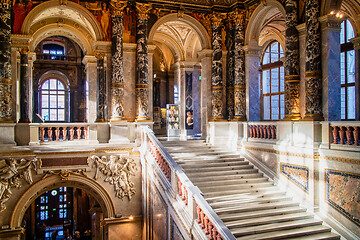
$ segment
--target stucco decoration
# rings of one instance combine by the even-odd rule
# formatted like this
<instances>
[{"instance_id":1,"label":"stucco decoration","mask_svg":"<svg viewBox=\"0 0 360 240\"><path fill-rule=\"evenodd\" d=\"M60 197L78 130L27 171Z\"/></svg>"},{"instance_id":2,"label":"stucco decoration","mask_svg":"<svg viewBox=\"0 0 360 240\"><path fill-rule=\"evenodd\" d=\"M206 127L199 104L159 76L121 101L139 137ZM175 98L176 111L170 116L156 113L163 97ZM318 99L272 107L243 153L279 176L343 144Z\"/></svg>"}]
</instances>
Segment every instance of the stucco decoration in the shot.
<instances>
[{"instance_id":1,"label":"stucco decoration","mask_svg":"<svg viewBox=\"0 0 360 240\"><path fill-rule=\"evenodd\" d=\"M136 191L134 187L134 183L130 180L131 176L135 176L135 171L137 170L135 161L127 157L121 156L109 155L111 156L103 156L101 157L93 155L90 159L93 161L91 166L96 168L96 171L94 177L96 181L99 177L100 172L105 176L104 181L114 185L115 191L115 196L122 199L126 196L130 200Z\"/></svg>"},{"instance_id":2,"label":"stucco decoration","mask_svg":"<svg viewBox=\"0 0 360 240\"><path fill-rule=\"evenodd\" d=\"M4 159L0 160L0 212L6 209L5 203L9 200L12 194L11 188L18 188L22 187L22 183L21 179L29 184L33 184L32 171L38 169L38 159L34 158L30 160L22 159L18 160L11 158L9 159Z\"/></svg>"}]
</instances>

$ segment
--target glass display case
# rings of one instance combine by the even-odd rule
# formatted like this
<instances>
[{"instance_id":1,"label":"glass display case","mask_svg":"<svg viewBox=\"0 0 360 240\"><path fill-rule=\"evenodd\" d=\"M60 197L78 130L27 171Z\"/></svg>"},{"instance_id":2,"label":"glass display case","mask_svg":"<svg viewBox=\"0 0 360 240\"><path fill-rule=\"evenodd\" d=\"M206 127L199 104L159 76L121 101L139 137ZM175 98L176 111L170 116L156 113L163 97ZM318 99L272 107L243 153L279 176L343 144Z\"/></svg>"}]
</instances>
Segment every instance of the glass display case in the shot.
<instances>
[{"instance_id":1,"label":"glass display case","mask_svg":"<svg viewBox=\"0 0 360 240\"><path fill-rule=\"evenodd\" d=\"M171 104L167 104L167 136L171 137L172 136L179 136L180 134L180 126L179 109L179 105Z\"/></svg>"}]
</instances>

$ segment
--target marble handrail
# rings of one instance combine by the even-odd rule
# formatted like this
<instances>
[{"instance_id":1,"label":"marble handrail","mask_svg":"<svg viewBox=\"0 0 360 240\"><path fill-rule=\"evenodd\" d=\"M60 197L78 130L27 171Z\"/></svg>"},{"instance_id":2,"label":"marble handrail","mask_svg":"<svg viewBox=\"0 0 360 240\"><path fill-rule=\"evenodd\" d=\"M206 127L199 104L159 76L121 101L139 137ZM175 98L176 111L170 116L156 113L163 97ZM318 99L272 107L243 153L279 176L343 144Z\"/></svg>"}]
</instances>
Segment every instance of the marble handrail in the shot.
<instances>
[{"instance_id":1,"label":"marble handrail","mask_svg":"<svg viewBox=\"0 0 360 240\"><path fill-rule=\"evenodd\" d=\"M142 145L145 146L144 152L148 152L150 156L152 156L157 163L162 172L168 181L168 183L174 183L171 184L173 192L178 196L178 200L182 202L185 206L189 215L192 216L192 221L197 223L201 230L203 228L203 234L209 239L229 239L234 240L235 238L228 228L225 225L212 208L204 198L202 192L192 183L183 170L173 159L160 142L155 136L152 130L147 126L142 126L142 130L144 134L142 141ZM200 220L202 214L205 218L204 222L198 221L199 217L191 215L194 212L200 211ZM167 170L167 168L171 170L169 175ZM159 165L162 161L167 162Z\"/></svg>"}]
</instances>

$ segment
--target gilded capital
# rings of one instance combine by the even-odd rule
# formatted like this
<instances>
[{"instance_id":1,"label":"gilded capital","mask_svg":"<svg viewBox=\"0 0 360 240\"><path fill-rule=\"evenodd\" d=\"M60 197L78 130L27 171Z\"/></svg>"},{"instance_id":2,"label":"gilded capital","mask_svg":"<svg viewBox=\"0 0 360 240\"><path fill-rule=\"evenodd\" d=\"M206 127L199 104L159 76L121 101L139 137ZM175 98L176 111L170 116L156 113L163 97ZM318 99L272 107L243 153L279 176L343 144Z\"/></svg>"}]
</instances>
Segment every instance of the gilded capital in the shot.
<instances>
[{"instance_id":1,"label":"gilded capital","mask_svg":"<svg viewBox=\"0 0 360 240\"><path fill-rule=\"evenodd\" d=\"M115 0L111 0L110 2L112 14L114 15L123 16L123 11L124 9L127 5L127 1L121 1Z\"/></svg>"},{"instance_id":2,"label":"gilded capital","mask_svg":"<svg viewBox=\"0 0 360 240\"><path fill-rule=\"evenodd\" d=\"M213 27L214 26L219 26L221 25L221 21L226 18L226 14L225 13L221 13L213 12L215 13L211 14L211 19Z\"/></svg>"},{"instance_id":3,"label":"gilded capital","mask_svg":"<svg viewBox=\"0 0 360 240\"><path fill-rule=\"evenodd\" d=\"M243 10L236 9L236 10L232 12L229 14L232 21L233 20L235 23L236 24L244 24L245 20L245 14Z\"/></svg>"},{"instance_id":4,"label":"gilded capital","mask_svg":"<svg viewBox=\"0 0 360 240\"><path fill-rule=\"evenodd\" d=\"M95 54L95 56L96 58L102 60L100 59L104 59L105 55L105 53L101 52L99 52Z\"/></svg>"},{"instance_id":5,"label":"gilded capital","mask_svg":"<svg viewBox=\"0 0 360 240\"><path fill-rule=\"evenodd\" d=\"M21 54L29 54L30 52L29 48L25 47L27 48L19 48L20 55Z\"/></svg>"},{"instance_id":6,"label":"gilded capital","mask_svg":"<svg viewBox=\"0 0 360 240\"><path fill-rule=\"evenodd\" d=\"M1 3L6 4L10 4L10 0L0 0Z\"/></svg>"},{"instance_id":7,"label":"gilded capital","mask_svg":"<svg viewBox=\"0 0 360 240\"><path fill-rule=\"evenodd\" d=\"M147 19L149 13L152 8L151 4L137 3L136 4L137 15L139 18L146 19Z\"/></svg>"}]
</instances>

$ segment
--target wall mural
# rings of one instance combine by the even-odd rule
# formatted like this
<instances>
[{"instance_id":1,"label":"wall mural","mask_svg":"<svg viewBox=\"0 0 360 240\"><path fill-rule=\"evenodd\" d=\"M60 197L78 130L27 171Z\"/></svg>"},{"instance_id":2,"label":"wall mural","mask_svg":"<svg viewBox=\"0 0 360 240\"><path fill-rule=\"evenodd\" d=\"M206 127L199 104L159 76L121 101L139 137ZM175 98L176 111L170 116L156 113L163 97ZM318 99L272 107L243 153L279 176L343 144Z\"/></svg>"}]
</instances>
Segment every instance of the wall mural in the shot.
<instances>
[{"instance_id":1,"label":"wall mural","mask_svg":"<svg viewBox=\"0 0 360 240\"><path fill-rule=\"evenodd\" d=\"M281 173L286 176L286 177L297 185L302 189L307 192L309 189L309 168L304 166L293 165L289 164L281 163L280 167L281 169Z\"/></svg>"},{"instance_id":2,"label":"wall mural","mask_svg":"<svg viewBox=\"0 0 360 240\"><path fill-rule=\"evenodd\" d=\"M326 197L326 201L333 207L339 211L358 225L360 226L360 175L351 173L344 172L328 169L325 170Z\"/></svg>"}]
</instances>

